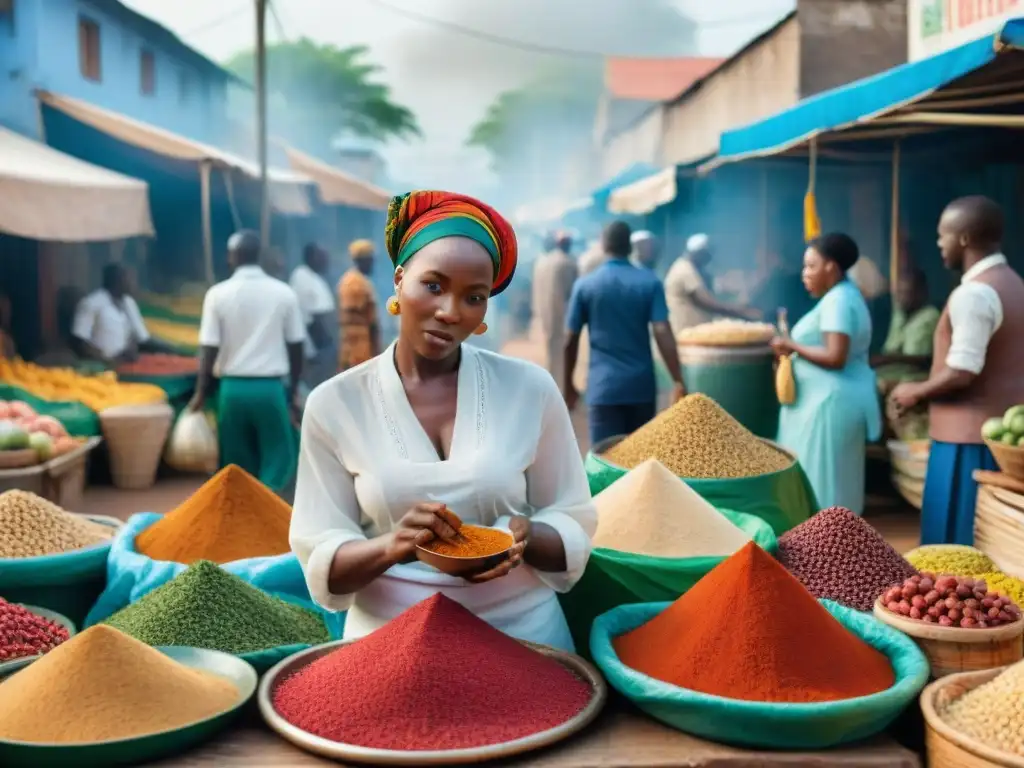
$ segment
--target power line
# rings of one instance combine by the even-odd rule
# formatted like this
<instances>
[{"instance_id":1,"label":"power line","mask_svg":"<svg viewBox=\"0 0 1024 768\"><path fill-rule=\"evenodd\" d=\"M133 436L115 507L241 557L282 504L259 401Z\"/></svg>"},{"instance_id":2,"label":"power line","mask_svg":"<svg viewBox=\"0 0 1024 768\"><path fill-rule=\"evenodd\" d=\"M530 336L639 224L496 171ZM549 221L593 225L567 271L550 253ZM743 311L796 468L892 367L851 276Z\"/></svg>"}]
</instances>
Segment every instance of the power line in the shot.
<instances>
[{"instance_id":1,"label":"power line","mask_svg":"<svg viewBox=\"0 0 1024 768\"><path fill-rule=\"evenodd\" d=\"M604 58L611 55L603 52L573 49L542 45L490 33L400 7L384 0L364 0L369 3L397 15L452 32L494 44L534 53L566 57L585 58ZM746 16L697 22L698 28L703 29L742 25L761 20L776 20L782 16L778 13L774 13L769 16Z\"/></svg>"},{"instance_id":2,"label":"power line","mask_svg":"<svg viewBox=\"0 0 1024 768\"><path fill-rule=\"evenodd\" d=\"M251 9L251 2L247 1L235 7L234 9L196 27L181 32L179 36L186 37L205 32L222 25L229 21L233 20L242 13Z\"/></svg>"},{"instance_id":3,"label":"power line","mask_svg":"<svg viewBox=\"0 0 1024 768\"><path fill-rule=\"evenodd\" d=\"M268 8L277 31L278 36L281 42L286 42L288 37L277 8L277 4L271 0L268 3Z\"/></svg>"}]
</instances>

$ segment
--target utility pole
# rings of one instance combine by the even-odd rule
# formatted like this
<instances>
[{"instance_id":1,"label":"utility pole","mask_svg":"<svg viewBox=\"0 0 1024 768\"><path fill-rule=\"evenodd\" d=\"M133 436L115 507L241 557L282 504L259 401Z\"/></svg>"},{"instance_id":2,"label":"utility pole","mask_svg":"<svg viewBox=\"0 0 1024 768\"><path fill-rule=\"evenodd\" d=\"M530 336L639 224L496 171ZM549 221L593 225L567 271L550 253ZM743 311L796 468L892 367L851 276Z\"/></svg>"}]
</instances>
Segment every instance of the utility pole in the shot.
<instances>
[{"instance_id":1,"label":"utility pole","mask_svg":"<svg viewBox=\"0 0 1024 768\"><path fill-rule=\"evenodd\" d=\"M267 107L266 54L266 38L265 31L268 0L256 0L256 94L257 116L256 120L259 164L260 170L260 198L261 202L260 227L260 237L264 248L269 248L270 224L270 202L268 180L268 140Z\"/></svg>"}]
</instances>

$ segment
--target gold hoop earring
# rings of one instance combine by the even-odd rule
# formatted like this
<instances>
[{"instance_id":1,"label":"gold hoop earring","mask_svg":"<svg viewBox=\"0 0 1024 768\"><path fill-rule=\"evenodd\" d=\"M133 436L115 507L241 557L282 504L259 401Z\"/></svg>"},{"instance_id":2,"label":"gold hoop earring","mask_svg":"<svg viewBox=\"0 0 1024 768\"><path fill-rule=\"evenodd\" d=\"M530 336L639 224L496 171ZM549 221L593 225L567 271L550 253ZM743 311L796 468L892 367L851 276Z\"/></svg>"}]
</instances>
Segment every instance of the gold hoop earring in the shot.
<instances>
[{"instance_id":1,"label":"gold hoop earring","mask_svg":"<svg viewBox=\"0 0 1024 768\"><path fill-rule=\"evenodd\" d=\"M476 335L482 335L486 333L488 329L486 322L481 322L473 332Z\"/></svg>"},{"instance_id":2,"label":"gold hoop earring","mask_svg":"<svg viewBox=\"0 0 1024 768\"><path fill-rule=\"evenodd\" d=\"M401 307L400 302L397 296L393 296L387 300L386 308L388 313L393 316L397 316L401 314Z\"/></svg>"}]
</instances>

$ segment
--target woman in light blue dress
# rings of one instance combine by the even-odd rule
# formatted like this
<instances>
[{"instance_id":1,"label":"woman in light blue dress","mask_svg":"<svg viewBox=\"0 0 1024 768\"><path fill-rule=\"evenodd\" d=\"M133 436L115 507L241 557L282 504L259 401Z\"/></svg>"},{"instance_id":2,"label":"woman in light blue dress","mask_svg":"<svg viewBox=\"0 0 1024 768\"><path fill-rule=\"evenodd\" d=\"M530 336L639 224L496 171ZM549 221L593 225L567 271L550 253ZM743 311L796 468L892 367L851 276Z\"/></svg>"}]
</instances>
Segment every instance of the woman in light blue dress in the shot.
<instances>
[{"instance_id":1,"label":"woman in light blue dress","mask_svg":"<svg viewBox=\"0 0 1024 768\"><path fill-rule=\"evenodd\" d=\"M865 486L865 443L880 438L882 422L876 390L876 377L868 361L872 330L868 307L860 291L845 275L860 257L857 245L847 234L827 234L811 242L805 253L802 279L807 291L819 302L794 327L790 338L775 338L772 343L777 354L792 354L796 396L794 404L782 407L777 442L796 454L815 491L819 507L844 506L859 514L863 513Z\"/></svg>"}]
</instances>

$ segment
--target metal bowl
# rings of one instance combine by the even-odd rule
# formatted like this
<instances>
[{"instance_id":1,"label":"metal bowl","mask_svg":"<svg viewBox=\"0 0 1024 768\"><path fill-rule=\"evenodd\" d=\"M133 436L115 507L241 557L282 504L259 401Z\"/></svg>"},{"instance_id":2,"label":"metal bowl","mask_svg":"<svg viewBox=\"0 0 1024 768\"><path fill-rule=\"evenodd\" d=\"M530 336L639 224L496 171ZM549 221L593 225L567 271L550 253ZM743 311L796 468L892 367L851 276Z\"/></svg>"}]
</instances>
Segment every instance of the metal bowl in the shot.
<instances>
[{"instance_id":1,"label":"metal bowl","mask_svg":"<svg viewBox=\"0 0 1024 768\"><path fill-rule=\"evenodd\" d=\"M158 651L185 666L215 674L228 680L238 688L238 698L231 708L203 720L170 730L133 738L81 744L35 743L0 740L0 764L6 768L68 768L107 768L136 765L183 752L207 740L227 726L249 700L256 689L258 677L252 666L237 657L222 652L186 647L156 647ZM43 657L32 657L29 664Z\"/></svg>"},{"instance_id":2,"label":"metal bowl","mask_svg":"<svg viewBox=\"0 0 1024 768\"><path fill-rule=\"evenodd\" d=\"M19 604L24 608L35 614L62 626L68 631L69 639L75 635L77 631L75 624L67 617L59 613L33 605ZM39 654L32 656L22 657L6 662L0 663L0 679L8 676L30 664L45 654Z\"/></svg>"},{"instance_id":3,"label":"metal bowl","mask_svg":"<svg viewBox=\"0 0 1024 768\"><path fill-rule=\"evenodd\" d=\"M498 566L508 557L508 552L514 545L514 538L508 533L509 545L505 550L491 555L471 557L455 557L439 554L421 546L417 546L416 551L417 559L448 575L459 577L485 571ZM482 527L467 524L463 527Z\"/></svg>"},{"instance_id":4,"label":"metal bowl","mask_svg":"<svg viewBox=\"0 0 1024 768\"><path fill-rule=\"evenodd\" d=\"M290 657L276 664L261 680L257 696L260 711L267 724L284 739L309 752L344 763L351 762L374 765L395 765L408 766L473 764L507 757L543 748L564 740L582 730L599 715L607 699L607 684L595 668L578 656L546 646L527 642L523 644L557 661L590 686L592 693L588 705L573 718L554 728L508 742L455 750L403 751L372 748L336 742L309 733L291 724L276 712L273 706L273 694L280 683L306 666L343 646L358 641L349 640L335 642L313 648ZM343 680L339 683L338 696L345 695Z\"/></svg>"}]
</instances>

